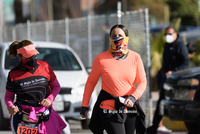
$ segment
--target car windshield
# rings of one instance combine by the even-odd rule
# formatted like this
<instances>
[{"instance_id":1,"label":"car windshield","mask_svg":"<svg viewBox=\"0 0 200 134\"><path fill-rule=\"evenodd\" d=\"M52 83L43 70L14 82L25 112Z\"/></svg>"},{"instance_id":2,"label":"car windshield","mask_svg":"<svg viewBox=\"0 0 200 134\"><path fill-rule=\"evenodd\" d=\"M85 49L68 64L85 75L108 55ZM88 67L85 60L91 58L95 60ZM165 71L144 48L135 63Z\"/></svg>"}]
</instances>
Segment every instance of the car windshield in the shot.
<instances>
[{"instance_id":1,"label":"car windshield","mask_svg":"<svg viewBox=\"0 0 200 134\"><path fill-rule=\"evenodd\" d=\"M65 49L61 49L45 48L36 48L39 52L40 54L37 55L37 59L40 60L45 61L50 65L53 70L81 70L81 67L74 55L73 55L71 51ZM11 58L8 53L8 50L6 53L5 65L5 69L11 69L18 65L19 63L20 62L18 57L16 58Z\"/></svg>"}]
</instances>

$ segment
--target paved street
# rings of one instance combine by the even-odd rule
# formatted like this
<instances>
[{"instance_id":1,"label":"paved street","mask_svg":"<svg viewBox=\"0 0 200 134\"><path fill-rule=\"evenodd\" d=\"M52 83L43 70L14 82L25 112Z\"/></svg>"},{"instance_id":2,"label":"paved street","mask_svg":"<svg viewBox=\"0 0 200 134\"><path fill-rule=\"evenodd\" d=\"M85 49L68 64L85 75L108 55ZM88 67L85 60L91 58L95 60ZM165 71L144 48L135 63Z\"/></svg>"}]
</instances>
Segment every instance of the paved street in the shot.
<instances>
[{"instance_id":1,"label":"paved street","mask_svg":"<svg viewBox=\"0 0 200 134\"><path fill-rule=\"evenodd\" d=\"M70 134L93 134L88 130L72 130L72 133ZM0 134L12 134L12 132L8 131L0 131ZM173 133L169 133L172 134L187 134L187 132L171 132ZM162 134L164 134L163 132Z\"/></svg>"},{"instance_id":2,"label":"paved street","mask_svg":"<svg viewBox=\"0 0 200 134\"><path fill-rule=\"evenodd\" d=\"M76 121L70 121L72 120L69 121L71 130L71 134L91 134L93 133L89 130L82 130L81 127L80 122ZM0 134L12 134L12 132L10 131L0 131ZM179 132L181 131L175 132L175 131L169 134L187 134L187 132ZM163 132L162 134L164 134Z\"/></svg>"},{"instance_id":3,"label":"paved street","mask_svg":"<svg viewBox=\"0 0 200 134\"><path fill-rule=\"evenodd\" d=\"M71 134L91 134L93 133L89 130L82 130L81 127L80 122L78 121L69 120L68 122L70 126L71 132ZM157 92L153 92L152 95L153 107L155 107L156 103L157 99L158 101L158 97L159 97ZM172 131L174 132L170 133L171 134L187 134L187 131ZM12 134L11 131L1 131L0 129L0 134ZM163 133L161 134L165 134L167 133Z\"/></svg>"}]
</instances>

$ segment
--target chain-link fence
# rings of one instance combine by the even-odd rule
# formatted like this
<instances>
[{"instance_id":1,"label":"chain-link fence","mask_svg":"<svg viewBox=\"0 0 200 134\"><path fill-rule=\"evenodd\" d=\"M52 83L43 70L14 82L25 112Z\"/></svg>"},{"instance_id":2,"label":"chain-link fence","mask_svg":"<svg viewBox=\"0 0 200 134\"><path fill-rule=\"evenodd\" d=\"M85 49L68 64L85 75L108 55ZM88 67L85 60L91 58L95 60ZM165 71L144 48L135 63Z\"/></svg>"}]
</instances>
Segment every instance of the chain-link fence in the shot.
<instances>
[{"instance_id":1,"label":"chain-link fence","mask_svg":"<svg viewBox=\"0 0 200 134\"><path fill-rule=\"evenodd\" d=\"M91 67L94 59L98 54L109 49L109 31L112 26L118 23L119 18L116 13L109 15L104 15L81 17L83 18L70 19L66 18L65 20L54 21L38 22L28 22L24 24L19 24L13 27L4 27L2 34L2 39L4 42L18 40L18 41L26 39L33 41L45 41L58 42L63 43L70 46L79 56L83 62L86 67ZM143 10L139 10L135 11L127 12L120 17L120 22L128 29L129 33L129 49L137 52L140 54L144 64L147 76L148 83L147 88L140 100L140 101L145 112L146 113L147 125L150 123L152 112L151 108L150 93L150 59L149 28L148 13L148 9Z\"/></svg>"}]
</instances>

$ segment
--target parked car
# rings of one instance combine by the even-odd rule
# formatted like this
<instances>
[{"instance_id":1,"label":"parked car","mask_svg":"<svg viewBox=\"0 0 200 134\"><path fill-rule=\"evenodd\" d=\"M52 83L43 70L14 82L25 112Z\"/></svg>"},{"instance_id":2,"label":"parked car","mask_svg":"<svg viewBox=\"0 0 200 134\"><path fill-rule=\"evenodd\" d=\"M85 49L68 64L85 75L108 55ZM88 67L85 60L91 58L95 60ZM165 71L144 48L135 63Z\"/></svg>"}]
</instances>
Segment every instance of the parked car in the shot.
<instances>
[{"instance_id":1,"label":"parked car","mask_svg":"<svg viewBox=\"0 0 200 134\"><path fill-rule=\"evenodd\" d=\"M83 128L87 128L88 122L90 120L92 108L96 100L97 96L96 92L93 93L91 98L89 111L88 114L89 119L83 120L79 114L81 109L82 99L84 88L88 75L88 73L85 68L82 62L76 53L68 46L63 44L50 42L41 42L33 41L36 48L39 52L38 57L37 55L38 60L42 60L48 62L54 71L61 86L61 89L54 102L53 103L53 108L58 112L61 117L65 120L69 119L80 120ZM14 67L19 64L19 58L11 58L8 54L8 47L12 43L8 42L0 44L0 102L1 100L0 107L0 129L8 128L10 116L8 112L4 101L4 97L7 78L8 72Z\"/></svg>"},{"instance_id":2,"label":"parked car","mask_svg":"<svg viewBox=\"0 0 200 134\"><path fill-rule=\"evenodd\" d=\"M165 99L161 101L160 108L160 114L168 117L172 120L180 121L184 121L186 126L187 127L189 131L195 130L195 133L200 133L200 83L199 85L200 79L200 67L194 67L196 68L192 68L180 71L175 72L170 75L167 76L167 80L164 84L165 95Z\"/></svg>"}]
</instances>

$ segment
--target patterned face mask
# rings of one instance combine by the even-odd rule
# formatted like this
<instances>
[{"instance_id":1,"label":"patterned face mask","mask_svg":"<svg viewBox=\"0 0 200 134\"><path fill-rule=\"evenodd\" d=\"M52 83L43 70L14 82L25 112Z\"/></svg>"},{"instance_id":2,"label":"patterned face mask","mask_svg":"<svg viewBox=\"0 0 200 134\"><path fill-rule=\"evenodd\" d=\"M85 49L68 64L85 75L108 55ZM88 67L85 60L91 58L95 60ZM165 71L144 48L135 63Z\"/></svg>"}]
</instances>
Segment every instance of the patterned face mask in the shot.
<instances>
[{"instance_id":1,"label":"patterned face mask","mask_svg":"<svg viewBox=\"0 0 200 134\"><path fill-rule=\"evenodd\" d=\"M129 37L120 37L116 36L118 37L110 38L110 42L111 44L109 50L110 53L118 56L122 56L127 54L128 52L128 43Z\"/></svg>"}]
</instances>

